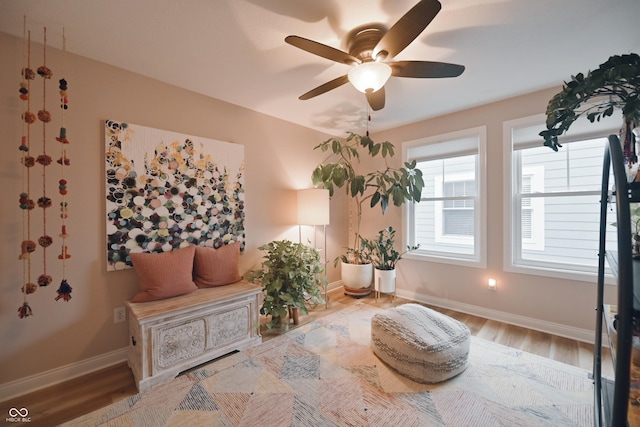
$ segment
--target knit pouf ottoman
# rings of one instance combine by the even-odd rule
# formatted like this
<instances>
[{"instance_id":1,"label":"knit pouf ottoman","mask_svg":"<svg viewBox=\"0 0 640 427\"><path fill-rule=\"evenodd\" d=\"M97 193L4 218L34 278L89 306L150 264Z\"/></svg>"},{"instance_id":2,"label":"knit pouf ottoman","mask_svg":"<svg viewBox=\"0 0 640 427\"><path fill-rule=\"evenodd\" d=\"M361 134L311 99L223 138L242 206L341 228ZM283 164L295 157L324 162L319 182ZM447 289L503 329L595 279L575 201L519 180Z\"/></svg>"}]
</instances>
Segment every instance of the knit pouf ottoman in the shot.
<instances>
[{"instance_id":1,"label":"knit pouf ottoman","mask_svg":"<svg viewBox=\"0 0 640 427\"><path fill-rule=\"evenodd\" d=\"M376 356L404 376L420 383L435 383L443 381L461 373L466 368L470 344L470 331L465 324L438 312L420 305L409 303L377 313L371 319L371 347Z\"/></svg>"}]
</instances>

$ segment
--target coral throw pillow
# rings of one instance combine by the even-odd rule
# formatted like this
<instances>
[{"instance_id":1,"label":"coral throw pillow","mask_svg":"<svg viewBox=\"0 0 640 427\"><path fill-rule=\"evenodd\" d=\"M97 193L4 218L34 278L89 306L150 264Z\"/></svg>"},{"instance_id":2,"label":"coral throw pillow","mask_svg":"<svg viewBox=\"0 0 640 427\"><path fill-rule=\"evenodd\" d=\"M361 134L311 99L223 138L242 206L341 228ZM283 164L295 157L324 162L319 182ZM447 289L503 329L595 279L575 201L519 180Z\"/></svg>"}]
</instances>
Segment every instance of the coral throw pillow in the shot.
<instances>
[{"instance_id":1,"label":"coral throw pillow","mask_svg":"<svg viewBox=\"0 0 640 427\"><path fill-rule=\"evenodd\" d=\"M193 266L195 250L195 245L168 252L156 253L131 253L131 259L135 270L139 278L140 286L140 291L132 298L131 302L145 302L168 298L196 291L197 287L193 281Z\"/></svg>"},{"instance_id":2,"label":"coral throw pillow","mask_svg":"<svg viewBox=\"0 0 640 427\"><path fill-rule=\"evenodd\" d=\"M194 280L197 286L201 288L220 286L234 283L242 279L238 269L240 250L240 244L234 242L221 247L217 249L206 247L197 246L195 251L194 268Z\"/></svg>"}]
</instances>

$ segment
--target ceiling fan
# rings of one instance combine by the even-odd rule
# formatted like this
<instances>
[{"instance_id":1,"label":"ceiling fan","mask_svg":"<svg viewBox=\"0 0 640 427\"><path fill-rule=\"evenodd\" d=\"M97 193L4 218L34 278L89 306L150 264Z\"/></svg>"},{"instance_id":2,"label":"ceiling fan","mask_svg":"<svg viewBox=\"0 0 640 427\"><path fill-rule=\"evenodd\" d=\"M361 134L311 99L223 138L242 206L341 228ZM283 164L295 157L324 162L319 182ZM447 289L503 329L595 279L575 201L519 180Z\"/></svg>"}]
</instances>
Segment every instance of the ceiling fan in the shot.
<instances>
[{"instance_id":1,"label":"ceiling fan","mask_svg":"<svg viewBox=\"0 0 640 427\"><path fill-rule=\"evenodd\" d=\"M348 53L318 42L294 35L286 36L285 41L291 45L327 59L352 66L349 73L321 85L300 96L301 101L309 99L351 82L354 87L365 94L369 104L373 110L381 110L385 104L385 94L384 85L389 77L435 78L458 77L466 68L461 65L447 63L426 61L399 61L385 62L400 53L424 30L440 11L441 5L438 0L421 0L404 15L388 31L381 25L367 25L357 28L350 32L347 41Z\"/></svg>"}]
</instances>

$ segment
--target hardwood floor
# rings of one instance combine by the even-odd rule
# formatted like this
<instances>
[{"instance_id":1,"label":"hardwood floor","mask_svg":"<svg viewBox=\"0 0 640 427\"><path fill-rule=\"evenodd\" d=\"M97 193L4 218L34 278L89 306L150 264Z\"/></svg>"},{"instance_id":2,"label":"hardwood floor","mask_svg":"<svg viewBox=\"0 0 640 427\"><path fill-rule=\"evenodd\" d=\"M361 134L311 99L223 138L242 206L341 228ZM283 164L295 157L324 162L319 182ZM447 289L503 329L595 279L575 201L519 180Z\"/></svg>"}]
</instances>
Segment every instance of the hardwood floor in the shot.
<instances>
[{"instance_id":1,"label":"hardwood floor","mask_svg":"<svg viewBox=\"0 0 640 427\"><path fill-rule=\"evenodd\" d=\"M0 408L6 415L9 408L29 408L30 426L54 426L108 405L137 393L133 377L126 363L121 363L93 373L23 396L0 403ZM572 340L455 311L430 307L465 323L473 335L505 345L592 371L593 345ZM357 303L369 304L382 308L388 308L408 301L398 298L394 299L385 295L377 301L372 293L369 297L357 299L343 295L339 289L330 293L330 302L328 310L322 305L310 310L309 315L299 317L301 326L327 314ZM603 351L603 374L612 376L611 360L608 352ZM262 329L263 341L271 339L281 334L283 330L266 330ZM290 325L289 330L299 326Z\"/></svg>"}]
</instances>

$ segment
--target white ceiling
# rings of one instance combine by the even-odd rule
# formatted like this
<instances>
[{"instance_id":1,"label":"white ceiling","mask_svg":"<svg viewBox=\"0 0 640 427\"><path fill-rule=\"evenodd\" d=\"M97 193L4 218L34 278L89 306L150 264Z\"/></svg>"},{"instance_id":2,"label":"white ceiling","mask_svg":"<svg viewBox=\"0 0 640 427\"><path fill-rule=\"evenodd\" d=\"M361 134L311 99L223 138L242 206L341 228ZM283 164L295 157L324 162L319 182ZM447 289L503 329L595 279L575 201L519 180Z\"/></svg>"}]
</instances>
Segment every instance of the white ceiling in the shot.
<instances>
[{"instance_id":1,"label":"white ceiling","mask_svg":"<svg viewBox=\"0 0 640 427\"><path fill-rule=\"evenodd\" d=\"M352 28L369 23L381 23L389 28L418 0L9 0L0 0L0 31L22 37L24 15L35 41L41 40L42 28L46 25L49 45L61 48L62 26L66 34L68 51L279 118L336 135L365 129L367 109L366 98L349 84L309 100L299 101L298 96L319 85L347 73L348 66L332 62L285 44L285 36L294 34L344 50L343 38ZM373 132L561 84L572 75L595 68L614 54L640 53L640 0L441 0L442 9L427 29L395 59L429 60L462 64L467 67L461 77L449 79L413 79L392 77L386 86L386 108L373 114L370 128Z\"/></svg>"}]
</instances>

